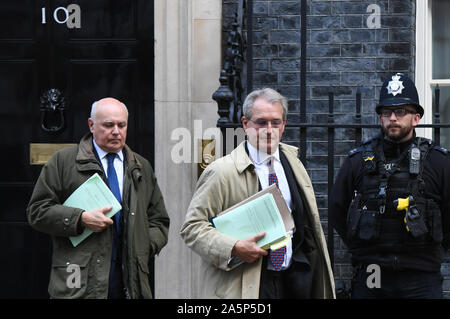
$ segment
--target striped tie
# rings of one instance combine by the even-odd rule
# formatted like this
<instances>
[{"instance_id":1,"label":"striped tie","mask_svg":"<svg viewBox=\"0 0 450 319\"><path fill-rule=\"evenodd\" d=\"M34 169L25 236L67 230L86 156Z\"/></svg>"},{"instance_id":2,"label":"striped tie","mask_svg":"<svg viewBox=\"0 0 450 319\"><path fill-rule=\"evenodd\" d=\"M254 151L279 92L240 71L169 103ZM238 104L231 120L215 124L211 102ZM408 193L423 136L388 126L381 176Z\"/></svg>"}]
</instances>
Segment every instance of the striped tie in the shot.
<instances>
[{"instance_id":1,"label":"striped tie","mask_svg":"<svg viewBox=\"0 0 450 319\"><path fill-rule=\"evenodd\" d=\"M276 271L279 271L284 262L286 252L286 248L285 246L281 248L274 251L270 250L270 254L269 256L273 266ZM272 157L270 161L269 174L269 186L275 183L278 187L278 180L274 167L274 160L276 160Z\"/></svg>"}]
</instances>

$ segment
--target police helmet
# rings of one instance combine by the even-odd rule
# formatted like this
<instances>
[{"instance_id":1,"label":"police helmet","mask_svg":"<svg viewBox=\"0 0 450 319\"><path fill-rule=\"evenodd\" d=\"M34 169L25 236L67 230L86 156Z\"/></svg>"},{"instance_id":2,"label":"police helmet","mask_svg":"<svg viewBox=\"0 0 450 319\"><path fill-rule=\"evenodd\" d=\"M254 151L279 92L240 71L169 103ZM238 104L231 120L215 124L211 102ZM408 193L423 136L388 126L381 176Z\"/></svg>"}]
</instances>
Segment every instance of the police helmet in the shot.
<instances>
[{"instance_id":1,"label":"police helmet","mask_svg":"<svg viewBox=\"0 0 450 319\"><path fill-rule=\"evenodd\" d=\"M391 106L410 105L414 106L422 118L424 110L420 104L416 87L410 78L402 73L396 73L389 79L384 82L381 89L379 102L376 108L377 114L380 114L382 107L387 106Z\"/></svg>"}]
</instances>

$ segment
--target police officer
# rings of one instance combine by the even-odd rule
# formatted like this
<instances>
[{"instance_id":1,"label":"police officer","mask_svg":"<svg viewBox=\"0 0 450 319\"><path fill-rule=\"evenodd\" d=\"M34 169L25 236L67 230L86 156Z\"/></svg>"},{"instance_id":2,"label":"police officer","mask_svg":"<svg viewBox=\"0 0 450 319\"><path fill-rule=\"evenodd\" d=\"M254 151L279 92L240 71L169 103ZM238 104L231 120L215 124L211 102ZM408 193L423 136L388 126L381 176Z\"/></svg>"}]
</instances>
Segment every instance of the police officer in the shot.
<instances>
[{"instance_id":1,"label":"police officer","mask_svg":"<svg viewBox=\"0 0 450 319\"><path fill-rule=\"evenodd\" d=\"M352 256L353 273L352 286L352 298L442 298L442 279L440 271L443 249L449 247L450 221L448 216L450 204L450 159L446 149L434 144L431 140L416 136L415 129L424 113L424 109L420 106L417 91L413 82L405 74L397 73L383 83L380 93L380 99L376 109L381 125L381 134L363 142L361 146L350 151L338 174L331 194L330 217L337 231L349 249Z\"/></svg>"}]
</instances>

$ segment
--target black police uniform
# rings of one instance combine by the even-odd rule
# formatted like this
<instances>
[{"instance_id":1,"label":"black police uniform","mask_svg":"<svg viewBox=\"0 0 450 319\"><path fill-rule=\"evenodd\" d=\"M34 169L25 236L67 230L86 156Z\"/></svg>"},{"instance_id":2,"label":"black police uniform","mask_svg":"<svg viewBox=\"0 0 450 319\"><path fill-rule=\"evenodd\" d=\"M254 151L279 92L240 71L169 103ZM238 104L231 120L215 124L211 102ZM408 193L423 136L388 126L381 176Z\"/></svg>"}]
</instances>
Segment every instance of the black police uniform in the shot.
<instances>
[{"instance_id":1,"label":"black police uniform","mask_svg":"<svg viewBox=\"0 0 450 319\"><path fill-rule=\"evenodd\" d=\"M414 137L408 141L400 143L385 140L382 134L362 143L362 147L352 150L340 170L337 177L331 195L330 216L332 223L351 253L354 272L352 283L352 298L442 298L442 278L440 274L443 248L450 245L450 219L447 213L450 207L450 158L446 150L427 139ZM367 269L370 264L380 266L381 283L379 287L369 287L367 280L373 273ZM399 198L409 198L408 210L397 211ZM380 100L386 102L382 91ZM408 89L410 83L402 81ZM390 84L384 83L382 90ZM408 100L409 105L415 105Z\"/></svg>"}]
</instances>

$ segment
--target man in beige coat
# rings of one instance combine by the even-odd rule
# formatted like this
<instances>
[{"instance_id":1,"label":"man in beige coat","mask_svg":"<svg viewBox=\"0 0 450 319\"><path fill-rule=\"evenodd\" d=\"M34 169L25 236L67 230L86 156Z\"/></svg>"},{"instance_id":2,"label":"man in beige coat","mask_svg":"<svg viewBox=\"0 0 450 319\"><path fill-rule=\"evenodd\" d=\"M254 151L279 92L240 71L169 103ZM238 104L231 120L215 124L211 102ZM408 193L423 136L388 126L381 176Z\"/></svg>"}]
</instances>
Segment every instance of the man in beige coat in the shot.
<instances>
[{"instance_id":1,"label":"man in beige coat","mask_svg":"<svg viewBox=\"0 0 450 319\"><path fill-rule=\"evenodd\" d=\"M318 210L311 182L304 167L298 158L298 149L280 142L286 121L287 101L277 91L268 88L254 91L248 95L244 103L242 122L249 141L243 142L228 155L213 162L205 170L199 180L180 233L186 244L202 257L201 271L204 276L202 281L201 298L259 298L268 299L291 298L335 298L334 281L326 244L319 218ZM257 241L265 236L265 232L241 241L218 232L209 221L221 212L269 186L273 182L277 183L292 214L296 227L286 247L279 251L266 251L257 246ZM235 263L239 259L244 263Z\"/></svg>"}]
</instances>

